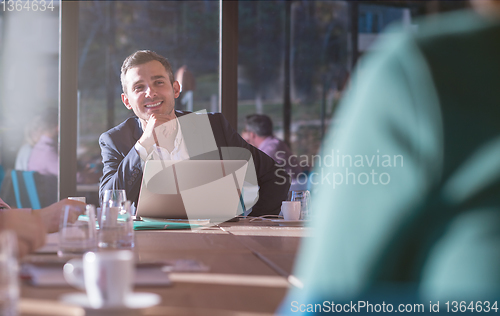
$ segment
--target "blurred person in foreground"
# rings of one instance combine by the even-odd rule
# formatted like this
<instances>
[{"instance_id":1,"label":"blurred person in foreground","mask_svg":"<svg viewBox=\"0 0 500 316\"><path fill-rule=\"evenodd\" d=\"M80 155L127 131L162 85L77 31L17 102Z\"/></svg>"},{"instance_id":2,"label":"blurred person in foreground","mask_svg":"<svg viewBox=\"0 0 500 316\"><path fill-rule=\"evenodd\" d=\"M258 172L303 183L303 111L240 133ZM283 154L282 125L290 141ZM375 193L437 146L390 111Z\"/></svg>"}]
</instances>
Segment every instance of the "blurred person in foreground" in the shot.
<instances>
[{"instance_id":1,"label":"blurred person in foreground","mask_svg":"<svg viewBox=\"0 0 500 316\"><path fill-rule=\"evenodd\" d=\"M339 153L342 159L336 164L325 163L314 171L330 175L330 179L313 179L318 184L313 199L313 237L304 241L299 252L294 273L304 286L291 289L278 311L282 314L315 313L333 308L331 302L348 305L333 306L345 312L376 312L356 304L360 300L374 304L402 303L407 304L422 303L426 313L439 299L441 312L446 312L446 301L482 302L483 312L489 303L490 313L500 294L500 11L500 1L471 1L475 10L455 12L433 18L420 25L417 34L400 33L383 40L363 60L363 67L354 79L338 113L341 123L330 132L324 143L323 153Z\"/></svg>"},{"instance_id":2,"label":"blurred person in foreground","mask_svg":"<svg viewBox=\"0 0 500 316\"><path fill-rule=\"evenodd\" d=\"M99 141L104 169L100 184L100 197L108 189L124 189L129 200L133 203L133 207L137 206L143 175L142 165L149 159L160 159L176 161L207 158L204 151L207 147L215 154L210 157L220 159L220 154L232 147L245 149L253 160L259 189L258 201L253 206L250 215L256 216L279 213L282 201L286 199L290 183L288 177L285 181L277 176L281 172L275 165L273 160L262 152L247 144L233 129L221 113L210 113L193 116L199 122L207 122L207 127L189 123L183 124L179 118L192 112L174 110L175 100L180 95L180 84L174 78L171 66L166 58L150 50L136 51L124 60L121 70L122 100L127 109L132 110L135 115L101 135ZM160 126L161 133L154 132ZM209 142L212 146L206 146Z\"/></svg>"},{"instance_id":3,"label":"blurred person in foreground","mask_svg":"<svg viewBox=\"0 0 500 316\"><path fill-rule=\"evenodd\" d=\"M47 233L53 233L58 231L61 213L66 206L74 206L74 211L69 214L69 220L73 222L77 220L79 215L83 214L85 210L85 203L72 200L64 199L45 208L36 210L26 209L12 209L0 198L0 230L11 230L16 233L18 240L19 255L23 256L39 248L45 244L45 237Z\"/></svg>"},{"instance_id":4,"label":"blurred person in foreground","mask_svg":"<svg viewBox=\"0 0 500 316\"><path fill-rule=\"evenodd\" d=\"M302 169L295 154L294 156L287 144L273 135L273 122L269 116L261 114L252 114L245 117L245 128L242 133L243 139L253 146L264 152L274 160L280 168L284 168L287 173L290 174L292 181L296 180L297 176L302 172Z\"/></svg>"}]
</instances>

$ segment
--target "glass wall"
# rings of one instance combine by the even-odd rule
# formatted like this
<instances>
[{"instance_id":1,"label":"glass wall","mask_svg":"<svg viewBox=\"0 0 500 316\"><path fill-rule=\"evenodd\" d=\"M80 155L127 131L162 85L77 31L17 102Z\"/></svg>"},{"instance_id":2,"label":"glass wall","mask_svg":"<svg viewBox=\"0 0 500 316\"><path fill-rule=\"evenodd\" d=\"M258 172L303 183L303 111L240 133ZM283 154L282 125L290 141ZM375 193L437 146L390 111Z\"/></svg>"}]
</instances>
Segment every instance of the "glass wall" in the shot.
<instances>
[{"instance_id":1,"label":"glass wall","mask_svg":"<svg viewBox=\"0 0 500 316\"><path fill-rule=\"evenodd\" d=\"M57 190L58 160L57 148L58 128L58 83L59 39L59 9L57 1L46 2L43 8L40 3L25 2L14 4L7 2L0 7L0 165L6 172L15 168L16 158L22 147L25 151L18 157L24 162L18 167L24 170L29 167L39 170L43 169L44 173L51 176L51 183L57 185L49 187L51 199L55 201ZM0 197L5 200L14 207L19 206L16 202L11 186L2 188ZM49 155L38 156L28 164L31 157L30 152L34 146L40 147L42 151L46 149L50 151ZM7 184L8 179L2 183Z\"/></svg>"},{"instance_id":2,"label":"glass wall","mask_svg":"<svg viewBox=\"0 0 500 316\"><path fill-rule=\"evenodd\" d=\"M243 130L245 117L251 113L267 114L273 121L275 137L283 139L284 135L283 125L285 73L285 54L289 54L290 62L290 90L291 108L290 146L294 154L310 156L318 152L322 135L322 123L327 127L349 76L351 69L352 48L349 25L349 8L346 1L292 1L290 11L290 51L285 51L286 31L286 1L244 1L239 4L239 26L238 127Z\"/></svg>"},{"instance_id":3,"label":"glass wall","mask_svg":"<svg viewBox=\"0 0 500 316\"><path fill-rule=\"evenodd\" d=\"M388 25L398 22L411 31L418 32L418 16L465 8L468 1L382 1L239 1L238 130L243 131L245 127L244 122L247 115L255 113L268 115L273 121L275 136L288 142L292 151L306 172L312 164L312 156L318 153L324 133L331 125L336 123L335 110L344 91L348 85L357 59L371 48L373 43ZM284 121L285 103L285 77L288 70L290 78L290 100L291 122L289 130L290 139L285 139L286 134ZM286 69L285 56L289 55L289 69ZM285 47L288 35L290 44L289 51ZM291 6L288 18L286 8L287 4Z\"/></svg>"},{"instance_id":4,"label":"glass wall","mask_svg":"<svg viewBox=\"0 0 500 316\"><path fill-rule=\"evenodd\" d=\"M290 103L291 119L289 140L293 153L300 157L310 157L318 152L324 130L335 123L335 110L350 77L357 57L369 49L373 41L388 23L401 22L418 32L417 16L466 7L466 1L239 1L238 112L238 126L241 131L245 116L254 113L268 114L274 122L274 133L279 138L284 138L285 82L290 79ZM78 67L79 93L78 126L78 169L79 195L97 194L97 185L102 169L98 138L101 133L118 124L132 114L121 104L120 67L125 57L139 49L151 49L169 58L175 71L186 69L183 95L178 99L176 107L180 109L216 111L218 107L219 31L219 1L79 1L79 56ZM53 1L53 8L33 10L0 10L0 163L6 170L14 168L17 152L27 142L26 131L35 117L58 105L59 19L58 1ZM288 40L291 48L284 49ZM290 64L284 64L288 55Z\"/></svg>"}]
</instances>

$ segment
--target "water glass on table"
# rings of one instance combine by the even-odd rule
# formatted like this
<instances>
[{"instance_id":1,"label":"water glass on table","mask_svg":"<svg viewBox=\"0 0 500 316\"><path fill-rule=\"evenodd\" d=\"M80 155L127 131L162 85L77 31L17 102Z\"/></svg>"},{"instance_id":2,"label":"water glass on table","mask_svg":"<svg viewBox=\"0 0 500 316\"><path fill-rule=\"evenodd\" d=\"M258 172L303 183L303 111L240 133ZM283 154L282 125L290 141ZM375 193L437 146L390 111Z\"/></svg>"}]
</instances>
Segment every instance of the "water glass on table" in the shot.
<instances>
[{"instance_id":1,"label":"water glass on table","mask_svg":"<svg viewBox=\"0 0 500 316\"><path fill-rule=\"evenodd\" d=\"M5 316L13 316L17 315L17 307L19 296L18 262L17 261L17 236L11 231L2 231L0 234L0 315Z\"/></svg>"},{"instance_id":2,"label":"water glass on table","mask_svg":"<svg viewBox=\"0 0 500 316\"><path fill-rule=\"evenodd\" d=\"M103 203L101 207L101 217L99 235L99 242L98 244L99 248L109 248L113 249L124 248L130 248L134 247L134 239L133 220L131 212L131 201L125 201L118 206L111 200L108 201Z\"/></svg>"},{"instance_id":3,"label":"water glass on table","mask_svg":"<svg viewBox=\"0 0 500 316\"><path fill-rule=\"evenodd\" d=\"M110 190L105 190L104 193L103 197L101 201L101 207L97 209L98 213L97 214L99 229L101 225L102 213L103 205L105 204L106 206L115 207L121 207L127 200L126 194L125 190L121 189L114 189Z\"/></svg>"},{"instance_id":4,"label":"water glass on table","mask_svg":"<svg viewBox=\"0 0 500 316\"><path fill-rule=\"evenodd\" d=\"M103 195L102 204L106 203L108 205L111 203L113 207L117 207L123 205L121 204L128 200L127 199L125 190L121 189L115 189L111 190L105 190Z\"/></svg>"},{"instance_id":5,"label":"water glass on table","mask_svg":"<svg viewBox=\"0 0 500 316\"><path fill-rule=\"evenodd\" d=\"M81 257L85 252L97 249L97 237L96 226L95 207L92 205L87 205L84 218L75 221L75 216L79 215L79 209L70 205L66 205L61 215L60 224L58 257L72 257L76 256Z\"/></svg>"},{"instance_id":6,"label":"water glass on table","mask_svg":"<svg viewBox=\"0 0 500 316\"><path fill-rule=\"evenodd\" d=\"M309 219L310 215L310 191L306 190L302 190L298 191L291 191L289 195L289 200L292 201L299 201L301 204L300 218L301 220L305 220Z\"/></svg>"}]
</instances>

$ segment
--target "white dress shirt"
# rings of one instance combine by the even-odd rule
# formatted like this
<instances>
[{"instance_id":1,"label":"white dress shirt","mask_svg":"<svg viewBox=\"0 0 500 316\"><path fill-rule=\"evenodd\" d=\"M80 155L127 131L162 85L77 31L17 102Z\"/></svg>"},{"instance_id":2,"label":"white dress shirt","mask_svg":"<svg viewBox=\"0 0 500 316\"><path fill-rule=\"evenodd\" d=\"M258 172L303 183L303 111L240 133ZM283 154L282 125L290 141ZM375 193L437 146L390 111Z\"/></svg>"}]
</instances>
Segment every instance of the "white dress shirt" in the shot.
<instances>
[{"instance_id":1,"label":"white dress shirt","mask_svg":"<svg viewBox=\"0 0 500 316\"><path fill-rule=\"evenodd\" d=\"M152 147L150 153L138 142L134 146L139 155L141 159L143 164L148 160L186 160L190 159L185 142L182 135L181 126L177 120L177 133L174 142L174 149L170 152L166 149L155 144ZM160 144L162 144L162 135L157 132L158 142Z\"/></svg>"}]
</instances>

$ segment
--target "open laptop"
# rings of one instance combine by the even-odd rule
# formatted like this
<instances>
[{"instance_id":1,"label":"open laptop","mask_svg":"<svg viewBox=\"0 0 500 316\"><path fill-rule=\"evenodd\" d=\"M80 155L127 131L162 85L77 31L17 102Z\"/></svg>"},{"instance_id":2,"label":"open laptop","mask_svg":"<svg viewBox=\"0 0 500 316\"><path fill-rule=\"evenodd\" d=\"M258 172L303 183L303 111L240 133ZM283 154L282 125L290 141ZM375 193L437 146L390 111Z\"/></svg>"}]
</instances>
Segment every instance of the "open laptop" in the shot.
<instances>
[{"instance_id":1,"label":"open laptop","mask_svg":"<svg viewBox=\"0 0 500 316\"><path fill-rule=\"evenodd\" d=\"M141 188L136 215L142 217L169 219L187 219L191 220L202 219L208 219L221 222L228 220L243 213L244 209L241 194L248 164L247 160L189 160L181 161L159 160L150 160L145 163Z\"/></svg>"}]
</instances>

